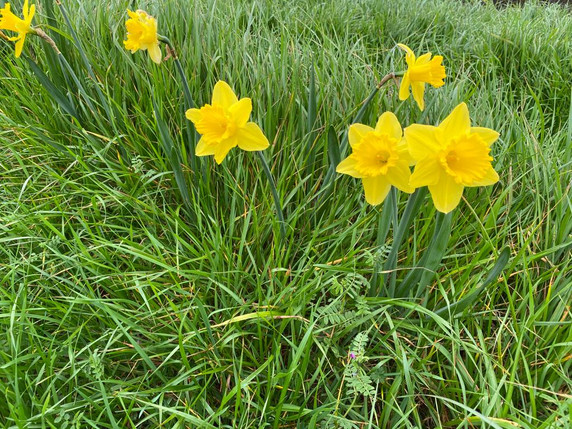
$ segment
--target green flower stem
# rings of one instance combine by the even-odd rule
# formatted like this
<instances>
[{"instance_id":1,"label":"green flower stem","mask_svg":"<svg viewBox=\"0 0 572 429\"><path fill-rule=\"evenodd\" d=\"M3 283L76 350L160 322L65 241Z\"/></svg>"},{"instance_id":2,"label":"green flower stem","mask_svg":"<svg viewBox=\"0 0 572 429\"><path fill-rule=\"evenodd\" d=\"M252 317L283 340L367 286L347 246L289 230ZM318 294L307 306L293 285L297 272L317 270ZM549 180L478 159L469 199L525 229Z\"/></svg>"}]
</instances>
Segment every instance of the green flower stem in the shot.
<instances>
[{"instance_id":1,"label":"green flower stem","mask_svg":"<svg viewBox=\"0 0 572 429\"><path fill-rule=\"evenodd\" d=\"M158 40L166 44L173 60L181 81L185 102L185 111L196 106L191 94L187 78L177 53L170 39L162 35L158 35ZM190 146L190 152L194 154L195 150L196 133L193 139L193 135L189 124L187 127L187 135ZM196 172L198 160L194 156L190 160L192 170Z\"/></svg>"},{"instance_id":2,"label":"green flower stem","mask_svg":"<svg viewBox=\"0 0 572 429\"><path fill-rule=\"evenodd\" d=\"M414 215L418 212L421 204L427 191L425 187L418 189L410 196L404 212L398 224L391 249L383 268L383 272L389 272L388 297L394 297L395 293L396 274L395 270L397 262L397 255L402 242L405 236L406 231L408 231ZM381 283L385 285L387 280L384 273L383 282Z\"/></svg>"},{"instance_id":3,"label":"green flower stem","mask_svg":"<svg viewBox=\"0 0 572 429\"><path fill-rule=\"evenodd\" d=\"M414 287L417 286L414 296L417 296L427 285L434 275L446 251L450 236L452 220L452 212L447 214L437 213L435 223L434 233L430 243L416 267L410 271L401 284L397 296L400 297L407 296Z\"/></svg>"},{"instance_id":4,"label":"green flower stem","mask_svg":"<svg viewBox=\"0 0 572 429\"><path fill-rule=\"evenodd\" d=\"M283 213L280 201L275 182L272 175L264 154L262 151L257 151L259 158L270 185L272 194L274 201L277 214L280 224L281 238L283 242L286 236L285 222Z\"/></svg>"},{"instance_id":5,"label":"green flower stem","mask_svg":"<svg viewBox=\"0 0 572 429\"><path fill-rule=\"evenodd\" d=\"M384 244L388 234L391 222L396 222L395 219L397 212L397 202L396 191L393 186L388 197L385 201L383 207L378 216L378 224L376 244L377 251ZM374 252L374 268L372 278L370 283L369 296L371 297L378 296L379 293L378 288L378 281L381 262L381 257L376 257Z\"/></svg>"},{"instance_id":6,"label":"green flower stem","mask_svg":"<svg viewBox=\"0 0 572 429\"><path fill-rule=\"evenodd\" d=\"M162 35L158 35L158 40L164 43L168 46L176 68L178 73L179 73L183 89L186 107L187 110L196 106L192 98L187 79L177 53L170 39Z\"/></svg>"}]
</instances>

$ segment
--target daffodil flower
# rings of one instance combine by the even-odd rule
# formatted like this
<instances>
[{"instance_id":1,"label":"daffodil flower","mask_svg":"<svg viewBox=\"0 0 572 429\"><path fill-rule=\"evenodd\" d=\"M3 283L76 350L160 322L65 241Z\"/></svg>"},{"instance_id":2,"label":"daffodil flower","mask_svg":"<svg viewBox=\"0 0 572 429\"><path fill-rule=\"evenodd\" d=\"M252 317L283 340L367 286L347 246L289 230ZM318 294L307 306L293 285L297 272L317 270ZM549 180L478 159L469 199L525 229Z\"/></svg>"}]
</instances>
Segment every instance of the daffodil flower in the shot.
<instances>
[{"instance_id":1,"label":"daffodil flower","mask_svg":"<svg viewBox=\"0 0 572 429\"><path fill-rule=\"evenodd\" d=\"M16 16L10 9L10 3L6 3L3 8L0 9L0 30L6 30L18 33L18 35L13 37L9 37L9 40L16 42L15 47L15 57L19 58L21 54L27 33L28 34L36 32L30 25L35 13L35 5L28 6L28 0L25 0L23 7L23 19Z\"/></svg>"},{"instance_id":2,"label":"daffodil flower","mask_svg":"<svg viewBox=\"0 0 572 429\"><path fill-rule=\"evenodd\" d=\"M205 156L214 155L217 164L221 163L231 149L237 146L246 151L260 151L265 149L269 146L269 142L258 125L248 121L252 110L252 102L250 98L243 98L239 100L229 85L223 81L218 81L214 88L211 104L207 104L199 109L193 108L186 111L186 117L193 122L198 133L202 135L197 145L195 152L197 156Z\"/></svg>"},{"instance_id":3,"label":"daffodil flower","mask_svg":"<svg viewBox=\"0 0 572 429\"><path fill-rule=\"evenodd\" d=\"M460 202L464 187L487 186L495 183L500 179L490 162L494 160L490 155L490 145L499 138L499 133L491 129L479 127L471 127L468 109L466 103L460 103L438 127L433 126L414 124L406 128L404 132L411 156L417 162L409 184L414 187L428 186L434 203L438 211L445 213L452 211Z\"/></svg>"},{"instance_id":4,"label":"daffodil flower","mask_svg":"<svg viewBox=\"0 0 572 429\"><path fill-rule=\"evenodd\" d=\"M424 110L424 101L425 83L430 83L435 89L444 85L443 79L446 78L445 68L442 64L443 57L438 55L431 58L431 53L427 53L416 59L415 55L409 47L403 44L398 44L406 53L406 60L408 68L403 77L400 85L399 94L400 100L406 100L410 94L410 87L414 98L421 110Z\"/></svg>"},{"instance_id":5,"label":"daffodil flower","mask_svg":"<svg viewBox=\"0 0 572 429\"><path fill-rule=\"evenodd\" d=\"M401 126L396 116L390 112L385 112L378 119L375 129L365 125L357 123L350 126L348 134L348 138L353 153L341 162L336 169L337 173L347 174L356 178L361 178L365 192L366 201L372 205L377 205L384 201L392 185L405 192L410 193L415 190L409 183L411 173L409 167L411 158L404 140Z\"/></svg>"},{"instance_id":6,"label":"daffodil flower","mask_svg":"<svg viewBox=\"0 0 572 429\"><path fill-rule=\"evenodd\" d=\"M142 10L138 10L134 12L126 10L130 18L125 23L127 31L127 40L124 41L124 47L134 53L138 50L148 50L149 56L155 63L160 64L162 57L162 53L160 49L157 30L157 23L156 19Z\"/></svg>"}]
</instances>

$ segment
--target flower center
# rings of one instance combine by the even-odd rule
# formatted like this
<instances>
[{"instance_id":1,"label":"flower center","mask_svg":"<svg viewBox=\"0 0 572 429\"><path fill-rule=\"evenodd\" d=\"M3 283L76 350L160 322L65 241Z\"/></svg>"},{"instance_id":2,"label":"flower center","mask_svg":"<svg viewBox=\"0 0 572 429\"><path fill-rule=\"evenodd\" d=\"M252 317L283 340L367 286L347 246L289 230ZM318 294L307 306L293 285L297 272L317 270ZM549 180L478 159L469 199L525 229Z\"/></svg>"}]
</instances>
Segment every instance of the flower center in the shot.
<instances>
[{"instance_id":1,"label":"flower center","mask_svg":"<svg viewBox=\"0 0 572 429\"><path fill-rule=\"evenodd\" d=\"M452 140L444 150L439 153L439 161L447 174L453 177L455 182L466 186L470 185L474 182L483 179L491 166L491 162L493 159L490 155L490 148L478 135L470 133Z\"/></svg>"},{"instance_id":2,"label":"flower center","mask_svg":"<svg viewBox=\"0 0 572 429\"><path fill-rule=\"evenodd\" d=\"M364 177L373 177L387 174L388 169L396 164L399 158L397 151L397 140L385 134L380 134L374 131L364 135L361 141L353 147L353 152L351 156L356 162L355 167Z\"/></svg>"},{"instance_id":3,"label":"flower center","mask_svg":"<svg viewBox=\"0 0 572 429\"><path fill-rule=\"evenodd\" d=\"M220 106L212 106L207 104L200 109L201 119L195 124L197 132L201 134L206 141L210 143L218 142L233 135L236 131L237 127L235 123L231 119L230 115Z\"/></svg>"}]
</instances>

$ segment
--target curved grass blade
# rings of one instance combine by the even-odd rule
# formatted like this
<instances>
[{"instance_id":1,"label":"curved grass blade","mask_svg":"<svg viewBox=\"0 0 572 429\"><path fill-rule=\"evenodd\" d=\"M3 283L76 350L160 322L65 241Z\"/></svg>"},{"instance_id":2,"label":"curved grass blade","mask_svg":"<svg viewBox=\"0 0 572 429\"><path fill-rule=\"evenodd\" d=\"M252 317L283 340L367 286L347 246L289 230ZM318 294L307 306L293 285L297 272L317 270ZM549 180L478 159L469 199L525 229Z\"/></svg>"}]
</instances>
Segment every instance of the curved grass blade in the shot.
<instances>
[{"instance_id":1,"label":"curved grass blade","mask_svg":"<svg viewBox=\"0 0 572 429\"><path fill-rule=\"evenodd\" d=\"M500 276L510 257L510 249L506 246L501 252L495 264L483 282L481 286L475 289L472 293L456 302L450 304L435 311L435 314L449 313L454 314L459 314L476 301L487 286Z\"/></svg>"},{"instance_id":2,"label":"curved grass blade","mask_svg":"<svg viewBox=\"0 0 572 429\"><path fill-rule=\"evenodd\" d=\"M306 174L309 175L313 172L315 160L315 144L317 132L316 132L315 128L317 117L317 109L315 81L315 71L313 63L310 69L310 80L308 90L307 126L307 131L308 139L306 147L306 154L307 158L306 163Z\"/></svg>"}]
</instances>

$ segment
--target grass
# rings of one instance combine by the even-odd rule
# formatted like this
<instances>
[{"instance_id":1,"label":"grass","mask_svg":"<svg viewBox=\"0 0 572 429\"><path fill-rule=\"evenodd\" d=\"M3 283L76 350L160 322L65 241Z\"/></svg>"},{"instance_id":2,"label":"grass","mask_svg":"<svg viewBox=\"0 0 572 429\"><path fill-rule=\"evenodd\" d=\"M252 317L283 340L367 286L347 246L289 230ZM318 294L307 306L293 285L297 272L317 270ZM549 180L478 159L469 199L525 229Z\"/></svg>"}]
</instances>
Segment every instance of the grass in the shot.
<instances>
[{"instance_id":1,"label":"grass","mask_svg":"<svg viewBox=\"0 0 572 429\"><path fill-rule=\"evenodd\" d=\"M410 2L352 1L295 3L287 1L223 2L116 2L95 9L89 2L66 0L71 24L81 44L79 49L56 4L41 2L36 20L55 39L77 80L40 39L29 37L24 50L61 94L58 104L25 59L13 59L13 45L1 43L0 174L0 425L17 428L287 427L394 428L569 428L572 405L571 253L572 103L570 86L572 18L563 7L535 4L497 10L491 5L440 0ZM363 123L373 123L381 111L394 110L402 123L439 123L458 102L467 101L474 124L498 129L502 137L493 146L494 165L502 180L492 187L467 190L452 218L453 230L442 264L426 286L400 297L399 286L431 242L436 212L428 198L420 207L398 255L395 293L367 296L373 269L388 258L394 233L377 243L379 208L366 205L358 180L339 176L324 190L330 159L361 104L384 73L403 68L403 55L394 47L398 43L444 55L449 77L443 89L428 90L423 114L412 101L398 102L395 86L384 87L365 112ZM159 18L159 30L177 46L195 104L204 104L218 78L229 81L239 95L253 98L253 117L273 143L266 153L280 193L289 229L283 244L269 186L255 155L234 150L221 166L191 155L197 137L184 116L184 95L172 60L156 67L143 52L132 55L122 47L126 7L143 8ZM508 261L501 273L493 268L508 247ZM407 196L397 195L399 212L403 212ZM449 305L470 296L465 309Z\"/></svg>"}]
</instances>

